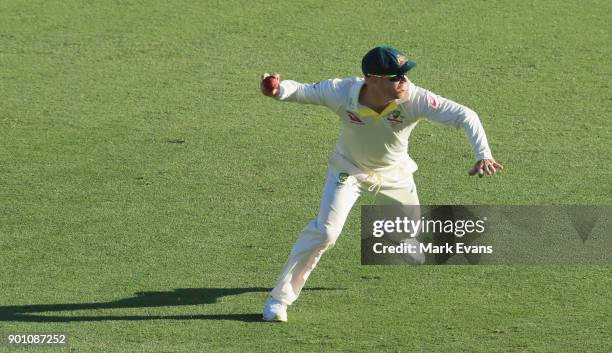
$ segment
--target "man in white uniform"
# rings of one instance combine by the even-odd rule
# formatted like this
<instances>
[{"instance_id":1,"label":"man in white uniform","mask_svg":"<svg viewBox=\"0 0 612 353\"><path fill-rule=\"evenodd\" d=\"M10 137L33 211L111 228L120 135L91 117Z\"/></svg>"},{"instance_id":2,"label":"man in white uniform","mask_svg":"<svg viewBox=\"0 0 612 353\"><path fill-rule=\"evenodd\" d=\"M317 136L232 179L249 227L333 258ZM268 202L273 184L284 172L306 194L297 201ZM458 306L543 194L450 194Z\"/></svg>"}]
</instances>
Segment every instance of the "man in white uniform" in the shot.
<instances>
[{"instance_id":1,"label":"man in white uniform","mask_svg":"<svg viewBox=\"0 0 612 353\"><path fill-rule=\"evenodd\" d=\"M463 128L473 148L476 163L468 174L481 176L493 174L503 167L493 159L484 130L476 113L464 106L434 94L415 85L407 79L406 73L416 65L397 50L389 47L376 47L368 52L362 59L363 78L334 79L311 84L303 84L289 80L282 81L278 86L270 88L263 83L268 74L263 74L261 78L261 93L279 100L326 106L341 118L341 135L331 156L318 216L310 221L297 240L270 296L264 307L263 319L267 321L287 321L287 307L297 299L308 277L325 251L332 247L340 234L349 212L361 193L365 191L375 193L379 203L390 204L418 205L419 201L412 174L417 170L417 165L407 154L409 135L421 117L458 128ZM422 263L422 259L417 258L413 262Z\"/></svg>"}]
</instances>

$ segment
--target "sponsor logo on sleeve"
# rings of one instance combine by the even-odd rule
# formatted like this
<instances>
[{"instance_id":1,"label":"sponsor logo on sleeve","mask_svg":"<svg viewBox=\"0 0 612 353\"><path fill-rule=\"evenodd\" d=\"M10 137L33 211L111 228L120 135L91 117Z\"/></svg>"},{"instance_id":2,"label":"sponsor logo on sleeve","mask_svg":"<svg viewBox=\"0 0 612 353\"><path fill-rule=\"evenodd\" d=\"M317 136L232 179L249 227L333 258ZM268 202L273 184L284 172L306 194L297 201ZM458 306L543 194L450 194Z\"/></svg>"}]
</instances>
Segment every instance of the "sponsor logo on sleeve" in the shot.
<instances>
[{"instance_id":1,"label":"sponsor logo on sleeve","mask_svg":"<svg viewBox=\"0 0 612 353\"><path fill-rule=\"evenodd\" d=\"M427 100L430 107L434 109L437 109L438 107L439 106L437 97L431 94L427 94Z\"/></svg>"}]
</instances>

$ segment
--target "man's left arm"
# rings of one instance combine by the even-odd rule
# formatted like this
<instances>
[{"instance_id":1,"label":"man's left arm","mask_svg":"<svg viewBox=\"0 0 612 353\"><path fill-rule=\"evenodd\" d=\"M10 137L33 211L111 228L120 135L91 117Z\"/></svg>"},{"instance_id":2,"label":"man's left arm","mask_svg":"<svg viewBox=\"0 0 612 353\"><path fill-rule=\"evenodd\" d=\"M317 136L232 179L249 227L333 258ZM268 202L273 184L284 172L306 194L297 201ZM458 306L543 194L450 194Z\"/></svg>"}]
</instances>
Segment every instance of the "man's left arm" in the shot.
<instances>
[{"instance_id":1,"label":"man's left arm","mask_svg":"<svg viewBox=\"0 0 612 353\"><path fill-rule=\"evenodd\" d=\"M423 89L419 89L415 98L419 114L429 120L457 128L463 128L473 148L476 161L475 165L467 172L472 176L477 174L481 176L494 174L503 168L501 164L495 161L490 150L484 129L477 114L472 110L451 100L441 97Z\"/></svg>"}]
</instances>

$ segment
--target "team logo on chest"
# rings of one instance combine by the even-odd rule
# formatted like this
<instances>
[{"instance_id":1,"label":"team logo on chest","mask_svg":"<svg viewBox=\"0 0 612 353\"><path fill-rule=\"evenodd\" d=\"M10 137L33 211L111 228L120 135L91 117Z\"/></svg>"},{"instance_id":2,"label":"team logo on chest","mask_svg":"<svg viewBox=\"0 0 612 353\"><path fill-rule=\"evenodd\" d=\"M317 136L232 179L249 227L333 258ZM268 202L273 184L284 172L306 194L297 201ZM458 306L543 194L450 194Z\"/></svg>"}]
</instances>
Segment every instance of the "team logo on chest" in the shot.
<instances>
[{"instance_id":1,"label":"team logo on chest","mask_svg":"<svg viewBox=\"0 0 612 353\"><path fill-rule=\"evenodd\" d=\"M393 127L394 126L395 126L402 123L403 121L403 119L399 110L394 110L387 118L387 119Z\"/></svg>"},{"instance_id":2,"label":"team logo on chest","mask_svg":"<svg viewBox=\"0 0 612 353\"><path fill-rule=\"evenodd\" d=\"M365 124L358 116L353 113L349 111L347 111L348 116L351 123L363 125Z\"/></svg>"}]
</instances>

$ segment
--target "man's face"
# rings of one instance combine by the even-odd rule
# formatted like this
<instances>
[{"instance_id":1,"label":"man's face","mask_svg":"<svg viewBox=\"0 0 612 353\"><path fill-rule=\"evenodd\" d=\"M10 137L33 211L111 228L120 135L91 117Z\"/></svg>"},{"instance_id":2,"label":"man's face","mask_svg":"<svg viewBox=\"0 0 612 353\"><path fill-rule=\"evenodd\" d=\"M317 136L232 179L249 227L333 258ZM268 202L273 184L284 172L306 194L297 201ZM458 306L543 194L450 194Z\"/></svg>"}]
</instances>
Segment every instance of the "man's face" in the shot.
<instances>
[{"instance_id":1,"label":"man's face","mask_svg":"<svg viewBox=\"0 0 612 353\"><path fill-rule=\"evenodd\" d=\"M382 96L388 99L398 99L403 97L407 94L408 88L408 78L404 75L399 76L391 77L368 76L368 83Z\"/></svg>"}]
</instances>

